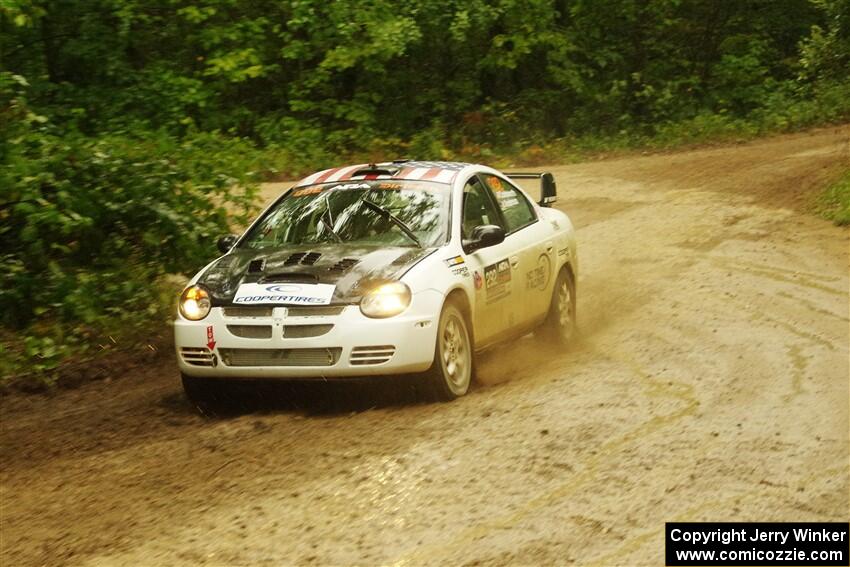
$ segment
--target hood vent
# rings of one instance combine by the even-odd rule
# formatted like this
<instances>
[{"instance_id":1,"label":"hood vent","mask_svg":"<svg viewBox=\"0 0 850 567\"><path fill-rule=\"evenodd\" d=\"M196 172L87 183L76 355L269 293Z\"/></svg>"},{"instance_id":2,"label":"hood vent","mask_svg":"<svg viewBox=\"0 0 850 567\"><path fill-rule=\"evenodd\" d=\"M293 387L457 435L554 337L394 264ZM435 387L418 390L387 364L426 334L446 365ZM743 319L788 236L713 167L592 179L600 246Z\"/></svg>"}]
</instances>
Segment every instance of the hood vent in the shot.
<instances>
[{"instance_id":1,"label":"hood vent","mask_svg":"<svg viewBox=\"0 0 850 567\"><path fill-rule=\"evenodd\" d=\"M341 273L345 272L358 263L359 261L358 259L348 258L344 258L336 263L332 266L328 268L328 271L334 273Z\"/></svg>"},{"instance_id":2,"label":"hood vent","mask_svg":"<svg viewBox=\"0 0 850 567\"><path fill-rule=\"evenodd\" d=\"M264 270L265 264L265 259L261 258L262 259L258 259L252 260L249 264L248 269L248 273L260 273Z\"/></svg>"},{"instance_id":3,"label":"hood vent","mask_svg":"<svg viewBox=\"0 0 850 567\"><path fill-rule=\"evenodd\" d=\"M315 252L297 252L290 255L284 262L284 266L290 266L298 264L308 265L312 265L321 257L321 253Z\"/></svg>"},{"instance_id":4,"label":"hood vent","mask_svg":"<svg viewBox=\"0 0 850 567\"><path fill-rule=\"evenodd\" d=\"M321 254L316 252L310 252L305 255L301 261L302 264L307 265L313 265L321 256Z\"/></svg>"},{"instance_id":5,"label":"hood vent","mask_svg":"<svg viewBox=\"0 0 850 567\"><path fill-rule=\"evenodd\" d=\"M291 254L284 262L284 265L287 266L298 264L301 260L306 254L305 252L299 252Z\"/></svg>"}]
</instances>

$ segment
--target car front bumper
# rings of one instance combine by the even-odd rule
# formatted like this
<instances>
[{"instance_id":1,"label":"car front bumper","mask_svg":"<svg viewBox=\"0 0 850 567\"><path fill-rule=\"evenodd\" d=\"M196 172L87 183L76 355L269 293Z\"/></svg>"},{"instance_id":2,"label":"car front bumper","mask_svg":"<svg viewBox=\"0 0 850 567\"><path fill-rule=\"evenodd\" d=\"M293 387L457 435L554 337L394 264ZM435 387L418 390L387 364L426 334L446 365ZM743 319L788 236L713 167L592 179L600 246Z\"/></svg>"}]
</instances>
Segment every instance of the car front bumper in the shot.
<instances>
[{"instance_id":1,"label":"car front bumper","mask_svg":"<svg viewBox=\"0 0 850 567\"><path fill-rule=\"evenodd\" d=\"M357 305L338 306L339 313L327 313L334 310L333 306L314 310L288 308L284 306L266 306L272 313L261 316L245 316L245 310L216 307L202 321L189 321L178 316L175 322L175 344L179 368L185 375L203 377L261 378L282 379L345 377L410 373L427 370L433 361L439 315L443 300L443 295L433 289L414 294L409 308L400 315L383 319L374 319L364 316Z\"/></svg>"}]
</instances>

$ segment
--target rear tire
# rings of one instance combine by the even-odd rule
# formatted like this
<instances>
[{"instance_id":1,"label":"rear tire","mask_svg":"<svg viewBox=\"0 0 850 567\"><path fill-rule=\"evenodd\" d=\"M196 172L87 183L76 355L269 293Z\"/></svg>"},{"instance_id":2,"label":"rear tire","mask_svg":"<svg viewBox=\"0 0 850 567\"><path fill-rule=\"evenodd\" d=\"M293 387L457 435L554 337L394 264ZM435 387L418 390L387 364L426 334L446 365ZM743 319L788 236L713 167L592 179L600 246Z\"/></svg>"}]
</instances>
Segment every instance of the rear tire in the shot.
<instances>
[{"instance_id":1,"label":"rear tire","mask_svg":"<svg viewBox=\"0 0 850 567\"><path fill-rule=\"evenodd\" d=\"M223 414L231 407L232 401L223 384L215 378L197 377L190 376L181 373L182 385L187 399L203 416L214 417Z\"/></svg>"},{"instance_id":2,"label":"rear tire","mask_svg":"<svg viewBox=\"0 0 850 567\"><path fill-rule=\"evenodd\" d=\"M440 315L433 363L426 375L426 379L436 398L441 401L449 401L466 394L469 388L473 374L473 359L472 346L466 320L461 310L453 302L447 302L444 306Z\"/></svg>"},{"instance_id":3,"label":"rear tire","mask_svg":"<svg viewBox=\"0 0 850 567\"><path fill-rule=\"evenodd\" d=\"M546 337L556 345L566 348L574 342L577 334L576 315L576 294L575 283L571 274L568 269L564 268L560 271L555 284L548 314L543 324L543 330Z\"/></svg>"}]
</instances>

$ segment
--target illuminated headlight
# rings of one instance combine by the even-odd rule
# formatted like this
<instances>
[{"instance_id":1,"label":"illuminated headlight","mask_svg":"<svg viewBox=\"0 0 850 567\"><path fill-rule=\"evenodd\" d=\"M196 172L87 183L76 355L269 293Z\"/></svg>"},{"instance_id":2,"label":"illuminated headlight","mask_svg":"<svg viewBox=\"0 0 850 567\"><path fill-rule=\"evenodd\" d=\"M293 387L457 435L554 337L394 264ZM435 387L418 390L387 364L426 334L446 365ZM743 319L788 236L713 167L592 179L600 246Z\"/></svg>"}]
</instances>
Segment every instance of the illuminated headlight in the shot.
<instances>
[{"instance_id":1,"label":"illuminated headlight","mask_svg":"<svg viewBox=\"0 0 850 567\"><path fill-rule=\"evenodd\" d=\"M393 316L398 314L405 310L409 305L411 300L411 293L409 287L405 284L401 282L393 282L380 285L365 295L362 299L360 305L361 312L368 317L377 318L384 318Z\"/></svg>"},{"instance_id":2,"label":"illuminated headlight","mask_svg":"<svg viewBox=\"0 0 850 567\"><path fill-rule=\"evenodd\" d=\"M201 320L207 316L211 309L211 302L208 292L200 286L189 286L182 294L179 303L179 309L182 316L187 319L193 321Z\"/></svg>"}]
</instances>

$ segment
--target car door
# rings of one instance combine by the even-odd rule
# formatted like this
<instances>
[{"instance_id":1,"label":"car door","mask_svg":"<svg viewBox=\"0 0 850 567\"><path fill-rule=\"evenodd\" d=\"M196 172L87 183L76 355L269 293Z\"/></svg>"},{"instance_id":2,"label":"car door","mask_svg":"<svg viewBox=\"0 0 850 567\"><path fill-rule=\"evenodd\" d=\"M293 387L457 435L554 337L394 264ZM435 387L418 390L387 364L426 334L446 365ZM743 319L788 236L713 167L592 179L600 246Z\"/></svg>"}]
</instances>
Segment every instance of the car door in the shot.
<instances>
[{"instance_id":1,"label":"car door","mask_svg":"<svg viewBox=\"0 0 850 567\"><path fill-rule=\"evenodd\" d=\"M511 306L514 294L515 275L510 263L510 244L504 242L497 245L480 249L466 255L466 262L473 274L475 291L473 315L476 347L481 347L493 342L508 333L513 324L513 311ZM464 186L461 219L461 237L468 240L476 226L495 225L504 227L502 218L492 196L477 176L472 176Z\"/></svg>"},{"instance_id":2,"label":"car door","mask_svg":"<svg viewBox=\"0 0 850 567\"><path fill-rule=\"evenodd\" d=\"M512 305L513 313L509 318L516 327L530 327L540 322L548 310L553 286L555 260L552 228L538 218L536 209L526 195L506 179L490 174L480 174L484 184L493 194L501 215L507 234L505 241L509 246L511 252L509 260L515 276Z\"/></svg>"}]
</instances>

